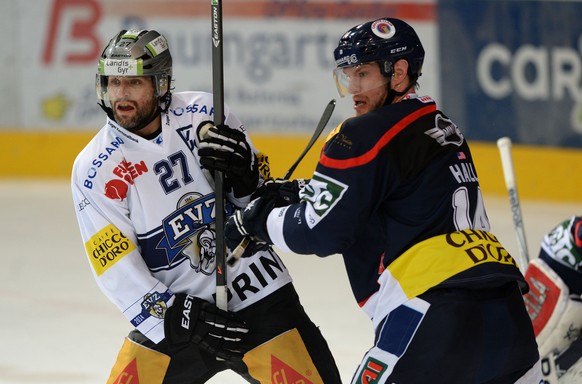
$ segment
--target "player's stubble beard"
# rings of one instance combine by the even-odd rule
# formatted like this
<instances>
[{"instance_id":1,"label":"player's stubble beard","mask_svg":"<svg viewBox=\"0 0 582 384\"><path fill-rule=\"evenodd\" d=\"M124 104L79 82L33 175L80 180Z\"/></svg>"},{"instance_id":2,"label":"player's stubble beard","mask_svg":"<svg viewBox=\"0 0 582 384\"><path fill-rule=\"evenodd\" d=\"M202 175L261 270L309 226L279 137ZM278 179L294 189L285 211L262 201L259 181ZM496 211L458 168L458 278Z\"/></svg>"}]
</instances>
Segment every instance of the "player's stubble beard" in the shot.
<instances>
[{"instance_id":1,"label":"player's stubble beard","mask_svg":"<svg viewBox=\"0 0 582 384\"><path fill-rule=\"evenodd\" d=\"M116 121L120 126L133 133L135 133L147 126L150 122L154 120L159 113L158 100L152 97L148 101L148 102L142 105L134 104L136 113L128 117L119 115L116 110L116 108L113 108L113 113ZM127 101L125 100L118 100L116 104L122 101Z\"/></svg>"}]
</instances>

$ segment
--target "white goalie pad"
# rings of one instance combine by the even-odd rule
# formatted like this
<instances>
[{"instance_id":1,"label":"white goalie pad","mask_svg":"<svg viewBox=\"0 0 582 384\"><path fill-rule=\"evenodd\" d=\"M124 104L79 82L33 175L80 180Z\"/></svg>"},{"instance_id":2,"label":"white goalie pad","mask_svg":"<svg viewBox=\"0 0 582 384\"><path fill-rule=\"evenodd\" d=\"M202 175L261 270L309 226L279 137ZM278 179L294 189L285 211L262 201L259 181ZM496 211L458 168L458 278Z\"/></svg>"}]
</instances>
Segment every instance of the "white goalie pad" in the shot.
<instances>
[{"instance_id":1,"label":"white goalie pad","mask_svg":"<svg viewBox=\"0 0 582 384\"><path fill-rule=\"evenodd\" d=\"M523 297L533 325L541 358L551 354L562 354L574 341L579 336L582 325L582 302L579 296L570 296L568 288L560 277L543 260L533 259L528 266L525 276L531 291Z\"/></svg>"}]
</instances>

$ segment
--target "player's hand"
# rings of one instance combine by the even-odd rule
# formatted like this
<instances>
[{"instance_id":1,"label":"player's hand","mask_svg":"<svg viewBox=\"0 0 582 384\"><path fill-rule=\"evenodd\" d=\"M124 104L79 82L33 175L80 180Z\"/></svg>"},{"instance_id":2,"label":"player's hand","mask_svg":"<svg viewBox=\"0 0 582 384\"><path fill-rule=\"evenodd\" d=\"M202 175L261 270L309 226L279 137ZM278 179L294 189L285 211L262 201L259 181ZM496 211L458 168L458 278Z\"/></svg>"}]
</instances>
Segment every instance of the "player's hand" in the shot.
<instances>
[{"instance_id":1,"label":"player's hand","mask_svg":"<svg viewBox=\"0 0 582 384\"><path fill-rule=\"evenodd\" d=\"M299 193L310 180L300 179L288 180L279 178L277 179L272 179L267 181L253 193L251 200L260 197L269 197L274 196L275 200L275 207L280 207L300 202Z\"/></svg>"},{"instance_id":2,"label":"player's hand","mask_svg":"<svg viewBox=\"0 0 582 384\"><path fill-rule=\"evenodd\" d=\"M238 256L246 257L250 256L259 250L268 248L272 243L268 234L266 226L267 217L275 205L275 200L274 196L253 199L244 210L236 210L236 213L229 217L225 226L225 238L226 246L232 253L239 244L247 237L250 241L243 254Z\"/></svg>"},{"instance_id":3,"label":"player's hand","mask_svg":"<svg viewBox=\"0 0 582 384\"><path fill-rule=\"evenodd\" d=\"M176 294L173 305L167 309L164 324L166 338L171 348L180 348L191 342L199 346L199 348L224 360L242 359L244 352L240 347L240 343L249 330L245 322L237 318L235 313L223 311L213 304L193 296L184 294Z\"/></svg>"},{"instance_id":4,"label":"player's hand","mask_svg":"<svg viewBox=\"0 0 582 384\"><path fill-rule=\"evenodd\" d=\"M257 187L259 177L258 162L243 132L225 125L214 126L211 122L204 122L197 128L198 146L198 153L201 165L212 172L217 170L223 172L226 176L226 185L231 188L235 197L239 198L251 195Z\"/></svg>"}]
</instances>

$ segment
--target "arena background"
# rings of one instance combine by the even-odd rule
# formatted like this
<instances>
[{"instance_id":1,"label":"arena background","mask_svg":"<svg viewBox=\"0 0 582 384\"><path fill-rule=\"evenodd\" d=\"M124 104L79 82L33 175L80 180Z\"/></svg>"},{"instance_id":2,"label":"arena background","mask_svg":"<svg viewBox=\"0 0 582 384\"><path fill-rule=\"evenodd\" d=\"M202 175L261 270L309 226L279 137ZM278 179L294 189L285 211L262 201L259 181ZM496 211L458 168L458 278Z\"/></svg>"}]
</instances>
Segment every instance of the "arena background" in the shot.
<instances>
[{"instance_id":1,"label":"arena background","mask_svg":"<svg viewBox=\"0 0 582 384\"><path fill-rule=\"evenodd\" d=\"M274 176L281 176L304 148L328 100L338 98L331 74L333 66L332 52L340 35L354 25L380 15L404 18L417 29L427 51L420 93L431 95L472 141L478 174L485 193L505 194L499 157L494 141L508 135L514 142L514 158L520 196L561 201L580 201L582 155L580 151L582 126L582 24L578 22L582 4L577 1L502 1L412 0L408 1L304 0L225 0L224 5L224 40L225 100L244 121L258 147L269 155ZM109 39L120 29L132 27L156 29L168 35L175 63L175 90L211 90L210 1L186 0L2 0L0 22L3 44L0 77L0 178L68 178L74 157L104 123L105 116L96 104L94 84L97 57ZM341 99L323 136L352 113L349 100ZM295 173L296 177L309 177L318 157L317 144Z\"/></svg>"},{"instance_id":2,"label":"arena background","mask_svg":"<svg viewBox=\"0 0 582 384\"><path fill-rule=\"evenodd\" d=\"M226 101L246 123L257 146L270 155L273 176L282 176L306 145L328 100L338 97L331 76L333 61L331 53L340 35L352 26L378 16L400 17L410 22L418 32L427 51L420 93L431 95L470 140L493 231L513 255L518 251L496 140L507 135L515 142L513 154L530 256L536 258L542 236L567 216L581 214L582 48L582 1L430 0L391 1L387 0L224 0ZM130 325L97 288L87 264L76 221L69 184L70 171L75 156L104 123L105 117L97 105L94 84L97 57L110 37L120 30L134 26L159 30L169 37L175 64L176 90L211 90L210 0L0 0L0 31L2 38L0 89L0 237L4 246L0 256L0 304L6 313L0 319L0 384L60 383L103 384ZM291 272L305 308L328 340L344 381L348 382L373 338L370 322L352 299L341 257L324 258L280 253ZM298 168L294 176L309 177L315 166L322 138ZM349 100L340 100L324 136L352 112ZM243 380L228 372L211 379L211 383L239 383ZM560 383L582 383L581 367Z\"/></svg>"}]
</instances>

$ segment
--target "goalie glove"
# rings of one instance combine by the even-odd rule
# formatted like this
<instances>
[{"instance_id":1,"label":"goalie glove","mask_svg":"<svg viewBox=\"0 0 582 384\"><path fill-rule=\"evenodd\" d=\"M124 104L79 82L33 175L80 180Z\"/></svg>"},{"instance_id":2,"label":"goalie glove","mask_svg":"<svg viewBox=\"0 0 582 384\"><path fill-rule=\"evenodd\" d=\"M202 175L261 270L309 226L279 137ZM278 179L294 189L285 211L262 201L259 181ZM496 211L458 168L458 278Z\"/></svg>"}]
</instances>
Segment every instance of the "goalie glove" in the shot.
<instances>
[{"instance_id":1,"label":"goalie glove","mask_svg":"<svg viewBox=\"0 0 582 384\"><path fill-rule=\"evenodd\" d=\"M244 337L249 331L244 321L238 319L234 313L221 310L211 303L190 295L176 293L173 305L167 309L164 322L165 337L171 349L178 349L190 343L198 345L200 349L224 360L242 359L244 354L240 345Z\"/></svg>"},{"instance_id":2,"label":"goalie glove","mask_svg":"<svg viewBox=\"0 0 582 384\"><path fill-rule=\"evenodd\" d=\"M200 162L202 166L212 172L217 171L224 172L226 177L225 182L228 190L231 190L236 198L240 198L251 195L255 190L259 181L259 177L258 162L243 132L233 129L226 125L213 126L211 122L203 122L197 127L198 149L198 154L200 158Z\"/></svg>"},{"instance_id":3,"label":"goalie glove","mask_svg":"<svg viewBox=\"0 0 582 384\"><path fill-rule=\"evenodd\" d=\"M245 238L251 241L247 244L243 254L236 256L248 257L260 250L268 248L272 243L267 231L266 224L268 215L275 206L275 198L273 195L255 199L250 202L244 210L239 210L233 215L228 218L225 227L225 240L227 248L232 252L239 246Z\"/></svg>"}]
</instances>

